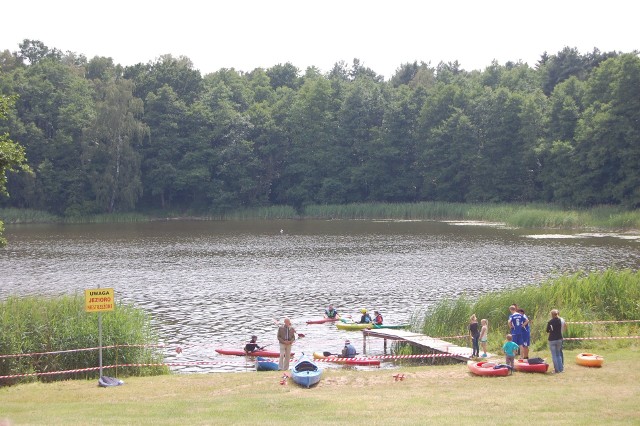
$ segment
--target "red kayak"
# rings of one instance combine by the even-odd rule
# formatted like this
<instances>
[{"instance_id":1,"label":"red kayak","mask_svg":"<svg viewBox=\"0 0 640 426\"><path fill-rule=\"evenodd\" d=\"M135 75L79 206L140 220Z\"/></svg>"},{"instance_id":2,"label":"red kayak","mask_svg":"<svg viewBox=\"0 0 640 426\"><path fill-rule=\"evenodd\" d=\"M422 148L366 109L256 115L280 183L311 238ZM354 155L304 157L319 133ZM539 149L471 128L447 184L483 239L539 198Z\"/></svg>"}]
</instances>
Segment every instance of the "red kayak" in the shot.
<instances>
[{"instance_id":1,"label":"red kayak","mask_svg":"<svg viewBox=\"0 0 640 426\"><path fill-rule=\"evenodd\" d=\"M545 363L535 364L529 364L528 360L524 359L519 359L515 361L514 366L517 371L524 372L535 372L546 373L550 364Z\"/></svg>"},{"instance_id":2,"label":"red kayak","mask_svg":"<svg viewBox=\"0 0 640 426\"><path fill-rule=\"evenodd\" d=\"M315 320L309 320L305 322L308 324L321 324L331 322L341 321L340 320L339 318L321 318L323 319Z\"/></svg>"},{"instance_id":3,"label":"red kayak","mask_svg":"<svg viewBox=\"0 0 640 426\"><path fill-rule=\"evenodd\" d=\"M223 355L247 356L251 356L258 357L256 356L276 358L280 356L280 352L262 350L258 350L250 353L250 354L245 353L244 350L235 350L219 349L215 349L216 352ZM291 356L295 355L291 352Z\"/></svg>"},{"instance_id":4,"label":"red kayak","mask_svg":"<svg viewBox=\"0 0 640 426\"><path fill-rule=\"evenodd\" d=\"M469 361L468 366L469 370L474 374L481 376L507 376L510 372L508 367L504 367L494 368L497 364L490 362L479 362Z\"/></svg>"}]
</instances>

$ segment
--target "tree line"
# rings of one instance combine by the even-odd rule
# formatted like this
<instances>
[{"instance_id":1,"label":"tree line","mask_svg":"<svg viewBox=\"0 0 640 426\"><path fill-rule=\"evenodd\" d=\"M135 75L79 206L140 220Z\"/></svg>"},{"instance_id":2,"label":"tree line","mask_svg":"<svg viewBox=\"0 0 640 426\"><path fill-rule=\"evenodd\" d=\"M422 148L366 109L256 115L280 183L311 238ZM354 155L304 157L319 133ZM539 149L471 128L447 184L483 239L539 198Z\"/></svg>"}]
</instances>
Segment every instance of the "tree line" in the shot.
<instances>
[{"instance_id":1,"label":"tree line","mask_svg":"<svg viewBox=\"0 0 640 426\"><path fill-rule=\"evenodd\" d=\"M574 206L610 204L636 208L640 206L640 63L638 52L591 52L583 54L568 46L555 54L544 53L533 67L521 62L492 63L483 70L466 71L456 62L432 64L415 62L402 64L388 81L355 58L351 64L340 61L326 74L311 66L303 72L290 63L244 72L226 68L203 76L188 58L164 55L149 63L123 67L107 57L87 58L83 55L51 48L36 40L24 40L17 51L0 52L0 95L14 98L14 105L0 121L0 130L24 148L31 173L19 170L8 173L7 185L11 197L0 196L0 206L39 209L66 216L116 212L161 210L222 213L240 208L290 204L301 212L309 204L341 204L359 202L548 202Z\"/></svg>"}]
</instances>

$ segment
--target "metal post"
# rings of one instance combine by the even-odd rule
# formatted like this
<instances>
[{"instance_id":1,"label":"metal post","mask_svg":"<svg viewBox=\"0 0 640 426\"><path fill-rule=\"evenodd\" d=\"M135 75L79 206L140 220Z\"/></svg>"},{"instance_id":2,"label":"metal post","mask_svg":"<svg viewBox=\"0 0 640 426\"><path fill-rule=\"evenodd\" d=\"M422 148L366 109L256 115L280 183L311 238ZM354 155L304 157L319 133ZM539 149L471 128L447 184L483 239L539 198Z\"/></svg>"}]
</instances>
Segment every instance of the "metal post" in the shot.
<instances>
[{"instance_id":1,"label":"metal post","mask_svg":"<svg viewBox=\"0 0 640 426\"><path fill-rule=\"evenodd\" d=\"M99 374L101 378L103 375L103 370L102 349L102 313L98 311L98 315L99 337Z\"/></svg>"}]
</instances>

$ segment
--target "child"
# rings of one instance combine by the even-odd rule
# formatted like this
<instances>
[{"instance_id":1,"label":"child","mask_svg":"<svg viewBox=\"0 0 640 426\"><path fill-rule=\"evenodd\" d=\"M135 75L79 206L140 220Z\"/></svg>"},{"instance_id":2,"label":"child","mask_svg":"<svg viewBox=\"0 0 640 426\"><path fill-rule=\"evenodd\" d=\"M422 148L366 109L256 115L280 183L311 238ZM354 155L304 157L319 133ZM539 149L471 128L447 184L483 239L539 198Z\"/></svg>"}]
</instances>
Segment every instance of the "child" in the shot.
<instances>
[{"instance_id":1,"label":"child","mask_svg":"<svg viewBox=\"0 0 640 426\"><path fill-rule=\"evenodd\" d=\"M486 319L482 319L481 322L481 328L479 337L480 347L481 345L483 351L482 356L483 357L487 357L487 353L486 347L487 349L488 333L488 320Z\"/></svg>"},{"instance_id":2,"label":"child","mask_svg":"<svg viewBox=\"0 0 640 426\"><path fill-rule=\"evenodd\" d=\"M519 348L518 344L512 341L512 335L507 333L506 337L507 341L504 343L503 348L506 358L506 364L509 365L513 370L514 364L515 356Z\"/></svg>"},{"instance_id":3,"label":"child","mask_svg":"<svg viewBox=\"0 0 640 426\"><path fill-rule=\"evenodd\" d=\"M262 350L264 348L259 347L257 343L257 336L253 335L251 338L250 342L246 344L244 350L246 354L252 353L258 350Z\"/></svg>"}]
</instances>

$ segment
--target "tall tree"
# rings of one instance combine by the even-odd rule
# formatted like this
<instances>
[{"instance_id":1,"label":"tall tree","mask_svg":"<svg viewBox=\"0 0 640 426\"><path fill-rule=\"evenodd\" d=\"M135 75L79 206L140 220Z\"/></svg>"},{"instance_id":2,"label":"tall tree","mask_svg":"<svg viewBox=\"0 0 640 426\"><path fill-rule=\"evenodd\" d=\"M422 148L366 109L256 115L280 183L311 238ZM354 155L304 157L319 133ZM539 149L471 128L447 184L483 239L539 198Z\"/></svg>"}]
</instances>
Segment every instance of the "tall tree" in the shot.
<instances>
[{"instance_id":1,"label":"tall tree","mask_svg":"<svg viewBox=\"0 0 640 426\"><path fill-rule=\"evenodd\" d=\"M0 133L0 195L9 195L6 189L7 178L6 173L20 170L26 172L30 171L25 154L24 148L12 141L7 133ZM5 96L0 95L0 124L7 117L9 110L12 106L15 99ZM4 229L4 224L0 219L0 247L6 246L7 240L3 237Z\"/></svg>"},{"instance_id":2,"label":"tall tree","mask_svg":"<svg viewBox=\"0 0 640 426\"><path fill-rule=\"evenodd\" d=\"M142 191L139 148L148 133L148 128L140 120L143 113L143 101L133 96L133 83L127 80L119 79L106 82L97 82L96 93L96 118L86 132L83 149L83 159L96 199L96 204L103 212L126 211L134 209Z\"/></svg>"},{"instance_id":3,"label":"tall tree","mask_svg":"<svg viewBox=\"0 0 640 426\"><path fill-rule=\"evenodd\" d=\"M578 202L589 205L600 203L624 204L632 208L640 207L640 174L638 167L640 163L640 59L635 55L628 54L605 61L601 65L586 82L587 92L585 97L588 105L578 124L576 131L576 155L581 173L576 177L579 184L579 189L576 194Z\"/></svg>"}]
</instances>

